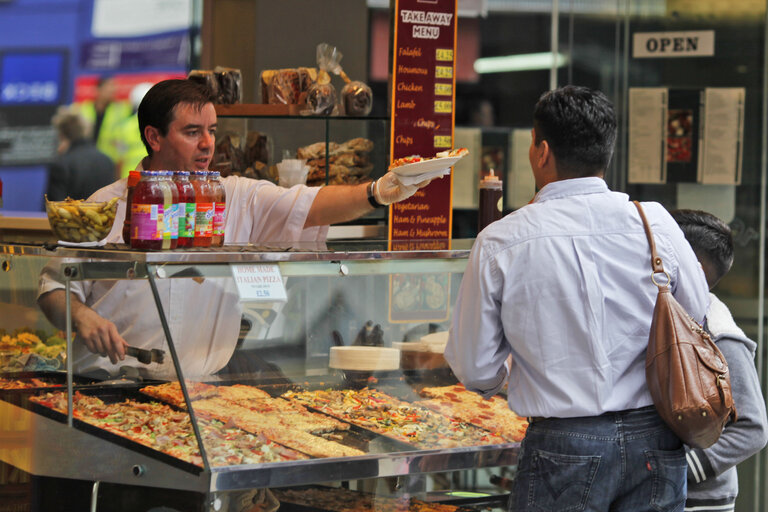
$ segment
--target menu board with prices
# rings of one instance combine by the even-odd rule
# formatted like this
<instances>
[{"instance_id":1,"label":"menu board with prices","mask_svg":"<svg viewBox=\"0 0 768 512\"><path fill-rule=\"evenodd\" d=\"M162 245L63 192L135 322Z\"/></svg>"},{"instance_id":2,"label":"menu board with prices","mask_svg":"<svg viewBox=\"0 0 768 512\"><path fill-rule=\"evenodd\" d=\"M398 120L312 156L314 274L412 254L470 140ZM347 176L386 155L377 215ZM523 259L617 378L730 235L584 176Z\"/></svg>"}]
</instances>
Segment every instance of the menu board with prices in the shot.
<instances>
[{"instance_id":1,"label":"menu board with prices","mask_svg":"<svg viewBox=\"0 0 768 512\"><path fill-rule=\"evenodd\" d=\"M453 147L456 35L456 0L396 0L392 84L391 160L416 155L427 158ZM448 249L450 244L452 216L452 178L448 176L435 179L409 199L391 206L389 238L391 250Z\"/></svg>"}]
</instances>

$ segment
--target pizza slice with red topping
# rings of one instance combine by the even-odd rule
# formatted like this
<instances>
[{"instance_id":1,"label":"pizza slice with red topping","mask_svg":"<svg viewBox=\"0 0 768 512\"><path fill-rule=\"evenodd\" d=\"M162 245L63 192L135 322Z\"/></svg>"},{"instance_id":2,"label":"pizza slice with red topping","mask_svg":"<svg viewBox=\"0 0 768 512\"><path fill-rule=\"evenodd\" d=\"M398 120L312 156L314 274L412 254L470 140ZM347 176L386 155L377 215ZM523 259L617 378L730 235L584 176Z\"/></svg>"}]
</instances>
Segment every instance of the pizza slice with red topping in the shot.
<instances>
[{"instance_id":1,"label":"pizza slice with red topping","mask_svg":"<svg viewBox=\"0 0 768 512\"><path fill-rule=\"evenodd\" d=\"M472 424L499 435L510 441L520 442L526 433L528 423L526 419L520 417L510 409L507 400L498 395L486 400L478 394L467 390L463 385L459 385L436 387L426 387L421 390L421 395L430 399L415 402L449 417Z\"/></svg>"}]
</instances>

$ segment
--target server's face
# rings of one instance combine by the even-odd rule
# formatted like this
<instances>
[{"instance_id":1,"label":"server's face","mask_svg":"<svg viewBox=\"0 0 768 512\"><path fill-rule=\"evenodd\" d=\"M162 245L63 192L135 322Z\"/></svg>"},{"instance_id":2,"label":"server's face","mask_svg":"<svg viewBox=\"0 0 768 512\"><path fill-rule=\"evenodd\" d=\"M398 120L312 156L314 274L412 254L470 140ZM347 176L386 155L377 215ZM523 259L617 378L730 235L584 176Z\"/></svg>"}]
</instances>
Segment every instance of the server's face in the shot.
<instances>
[{"instance_id":1,"label":"server's face","mask_svg":"<svg viewBox=\"0 0 768 512\"><path fill-rule=\"evenodd\" d=\"M202 108L186 103L179 103L174 109L174 117L169 125L167 134L163 135L158 132L147 138L153 150L152 167L156 169L196 171L197 170L207 170L212 159L215 145L215 136L217 125L217 118L213 104L207 103Z\"/></svg>"}]
</instances>

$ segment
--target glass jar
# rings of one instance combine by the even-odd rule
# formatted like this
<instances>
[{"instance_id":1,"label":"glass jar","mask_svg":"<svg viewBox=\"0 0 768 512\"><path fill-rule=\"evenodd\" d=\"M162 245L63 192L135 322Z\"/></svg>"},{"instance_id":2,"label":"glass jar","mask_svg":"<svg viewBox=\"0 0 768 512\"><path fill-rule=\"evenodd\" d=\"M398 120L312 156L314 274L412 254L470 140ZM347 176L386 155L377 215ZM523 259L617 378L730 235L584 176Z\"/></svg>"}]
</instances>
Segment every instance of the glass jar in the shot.
<instances>
[{"instance_id":1,"label":"glass jar","mask_svg":"<svg viewBox=\"0 0 768 512\"><path fill-rule=\"evenodd\" d=\"M190 182L193 186L195 192L196 204L195 236L193 242L193 246L198 247L210 247L212 242L212 228L214 212L213 193L207 178L208 171L191 171L190 178Z\"/></svg>"},{"instance_id":2,"label":"glass jar","mask_svg":"<svg viewBox=\"0 0 768 512\"><path fill-rule=\"evenodd\" d=\"M181 248L192 247L195 234L196 202L195 197L195 190L189 179L190 173L187 171L175 171L173 177L173 181L176 186L178 194L178 240L177 247Z\"/></svg>"},{"instance_id":3,"label":"glass jar","mask_svg":"<svg viewBox=\"0 0 768 512\"><path fill-rule=\"evenodd\" d=\"M214 209L214 213L212 231L212 241L211 245L214 247L219 247L223 246L224 240L224 226L226 215L226 193L225 188L220 176L220 172L216 171L209 172L209 182L213 193Z\"/></svg>"},{"instance_id":4,"label":"glass jar","mask_svg":"<svg viewBox=\"0 0 768 512\"><path fill-rule=\"evenodd\" d=\"M146 250L161 250L163 243L163 229L162 222L164 211L165 195L159 182L157 171L141 171L141 177L135 188L132 196L130 242L131 248Z\"/></svg>"},{"instance_id":5,"label":"glass jar","mask_svg":"<svg viewBox=\"0 0 768 512\"><path fill-rule=\"evenodd\" d=\"M158 171L159 183L163 191L164 197L163 233L163 249L176 249L178 241L178 192L175 185L171 179L172 175L172 171Z\"/></svg>"},{"instance_id":6,"label":"glass jar","mask_svg":"<svg viewBox=\"0 0 768 512\"><path fill-rule=\"evenodd\" d=\"M131 215L132 201L135 188L141 178L141 171L129 171L129 175L127 179L127 187L126 202L125 215L122 233L123 243L130 244L131 224Z\"/></svg>"}]
</instances>

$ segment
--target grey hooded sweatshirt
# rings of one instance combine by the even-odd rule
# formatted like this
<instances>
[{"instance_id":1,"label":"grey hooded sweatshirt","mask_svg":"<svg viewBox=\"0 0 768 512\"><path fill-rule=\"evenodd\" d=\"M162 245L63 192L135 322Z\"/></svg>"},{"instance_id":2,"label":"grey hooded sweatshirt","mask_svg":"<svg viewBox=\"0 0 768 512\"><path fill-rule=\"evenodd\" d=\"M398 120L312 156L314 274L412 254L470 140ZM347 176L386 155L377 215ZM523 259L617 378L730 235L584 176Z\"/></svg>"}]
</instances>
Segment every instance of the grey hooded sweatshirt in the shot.
<instances>
[{"instance_id":1,"label":"grey hooded sweatshirt","mask_svg":"<svg viewBox=\"0 0 768 512\"><path fill-rule=\"evenodd\" d=\"M728 363L733 397L738 416L737 422L728 423L718 441L712 446L704 450L686 447L686 454L688 465L688 490L685 512L733 512L738 489L736 465L761 450L768 441L768 419L754 360L757 345L736 325L728 308L714 295L710 293L711 303L707 314L706 326Z\"/></svg>"}]
</instances>

